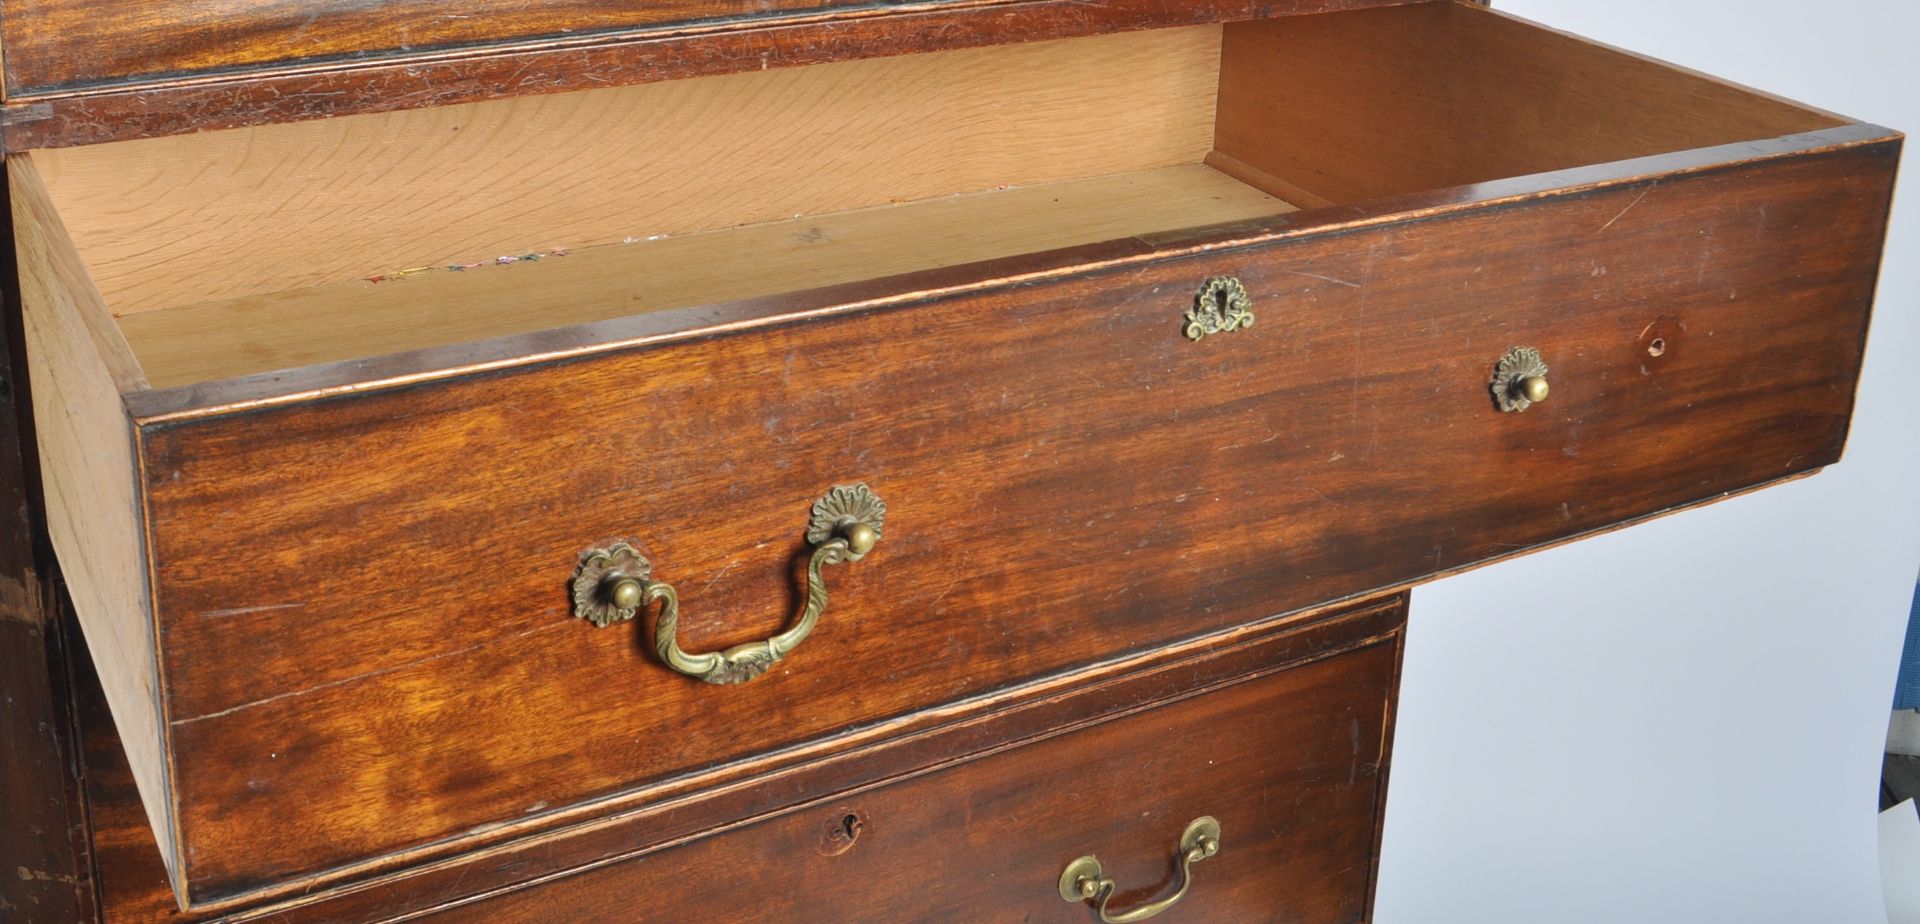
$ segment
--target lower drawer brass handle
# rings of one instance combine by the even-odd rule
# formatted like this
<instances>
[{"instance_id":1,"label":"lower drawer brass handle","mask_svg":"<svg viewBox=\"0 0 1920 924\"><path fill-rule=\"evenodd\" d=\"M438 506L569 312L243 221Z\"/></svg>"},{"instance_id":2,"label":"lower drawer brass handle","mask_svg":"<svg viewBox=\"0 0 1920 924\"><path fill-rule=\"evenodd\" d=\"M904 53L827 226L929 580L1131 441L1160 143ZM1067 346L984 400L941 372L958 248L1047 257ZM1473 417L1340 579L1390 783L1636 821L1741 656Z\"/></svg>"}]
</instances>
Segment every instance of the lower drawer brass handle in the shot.
<instances>
[{"instance_id":1,"label":"lower drawer brass handle","mask_svg":"<svg viewBox=\"0 0 1920 924\"><path fill-rule=\"evenodd\" d=\"M1186 895L1193 882L1191 867L1196 863L1218 853L1221 847L1219 822L1209 816L1202 816L1188 825L1179 842L1180 886L1173 894L1158 901L1114 914L1107 907L1117 889L1116 881L1104 876L1101 862L1092 855L1082 856L1068 865L1059 878L1059 895L1067 901L1075 903L1099 899L1098 918L1107 924L1126 924L1155 917L1173 906Z\"/></svg>"},{"instance_id":2,"label":"lower drawer brass handle","mask_svg":"<svg viewBox=\"0 0 1920 924\"><path fill-rule=\"evenodd\" d=\"M806 537L814 547L808 562L806 602L800 615L788 630L764 640L739 645L721 652L689 654L677 642L679 599L672 585L651 579L651 563L624 541L603 549L592 549L583 555L572 584L574 615L600 627L631 619L640 611L659 601L662 611L655 628L655 650L662 661L675 670L713 684L737 684L759 677L807 638L829 603L821 572L824 565L862 560L880 539L886 505L863 484L836 486L813 505Z\"/></svg>"}]
</instances>

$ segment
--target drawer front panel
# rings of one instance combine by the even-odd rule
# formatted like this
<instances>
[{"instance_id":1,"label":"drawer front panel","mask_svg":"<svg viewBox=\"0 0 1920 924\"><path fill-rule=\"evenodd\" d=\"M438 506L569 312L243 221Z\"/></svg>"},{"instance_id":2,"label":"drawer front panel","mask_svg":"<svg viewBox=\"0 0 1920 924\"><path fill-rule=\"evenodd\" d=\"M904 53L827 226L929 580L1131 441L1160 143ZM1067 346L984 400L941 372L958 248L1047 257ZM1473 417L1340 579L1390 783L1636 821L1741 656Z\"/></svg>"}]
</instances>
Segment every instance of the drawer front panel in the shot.
<instances>
[{"instance_id":1,"label":"drawer front panel","mask_svg":"<svg viewBox=\"0 0 1920 924\"><path fill-rule=\"evenodd\" d=\"M1140 712L1176 700L1209 695L1248 680L1381 645L1398 645L1405 622L1407 596L1403 593L1211 636L1109 664L1060 684L1054 693L869 748L847 751L791 771L758 776L747 786L706 798L659 801L490 849L469 851L440 862L400 870L344 888L312 890L185 915L178 912L110 717L91 671L79 679L90 811L93 818L103 907L112 921L263 920L284 924L398 919L547 881L755 820L833 809L850 796L1007 748ZM1305 695L1288 708L1315 708ZM847 846L824 837L827 848Z\"/></svg>"},{"instance_id":2,"label":"drawer front panel","mask_svg":"<svg viewBox=\"0 0 1920 924\"><path fill-rule=\"evenodd\" d=\"M403 388L144 426L141 434L166 688L190 877L216 891L329 867L814 740L1078 665L1371 588L1391 586L1815 468L1837 458L1845 433L1896 147L1878 144L1139 265ZM566 584L583 549L627 539L680 591L679 643L697 653L776 633L794 607L809 504L831 485L865 481L889 504L883 540L863 562L830 570L831 605L810 639L766 677L734 688L701 684L663 669L636 625L599 629L571 617ZM1537 347L1551 368L1551 398L1522 413L1499 413L1487 388L1495 362L1515 346ZM1257 324L1195 342L1181 332L1202 280L1224 274L1244 283ZM262 826L311 834L256 843Z\"/></svg>"},{"instance_id":3,"label":"drawer front panel","mask_svg":"<svg viewBox=\"0 0 1920 924\"><path fill-rule=\"evenodd\" d=\"M1170 922L1354 922L1366 916L1384 787L1397 646L1388 642L1145 711L773 820L450 911L432 920L823 921L1021 921L1075 924L1098 921L1090 904L1063 901L1057 880L1076 857L1094 854L1117 888L1109 909L1116 915L1168 897L1177 887L1176 842L1190 821L1209 816L1220 823L1220 850L1191 865L1192 886L1161 918Z\"/></svg>"}]
</instances>

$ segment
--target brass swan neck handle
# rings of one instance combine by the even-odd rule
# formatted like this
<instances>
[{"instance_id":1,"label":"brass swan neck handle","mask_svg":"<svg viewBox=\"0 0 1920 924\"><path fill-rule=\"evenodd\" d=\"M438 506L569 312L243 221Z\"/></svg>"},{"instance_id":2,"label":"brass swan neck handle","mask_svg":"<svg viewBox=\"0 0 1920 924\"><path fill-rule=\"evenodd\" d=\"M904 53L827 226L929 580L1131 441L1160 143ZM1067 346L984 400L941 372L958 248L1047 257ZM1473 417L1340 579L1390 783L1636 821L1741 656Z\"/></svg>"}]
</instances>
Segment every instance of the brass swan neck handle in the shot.
<instances>
[{"instance_id":1,"label":"brass swan neck handle","mask_svg":"<svg viewBox=\"0 0 1920 924\"><path fill-rule=\"evenodd\" d=\"M1192 865L1219 853L1221 847L1219 822L1210 816L1203 816L1190 822L1179 841L1178 849L1181 883L1173 894L1151 903L1122 912L1111 911L1109 905L1117 889L1117 883L1103 874L1102 863L1092 855L1082 856L1068 865L1059 878L1059 895L1067 901L1075 903L1098 900L1097 913L1103 924L1130 924L1152 918L1171 908L1185 897L1193 883Z\"/></svg>"},{"instance_id":2,"label":"brass swan neck handle","mask_svg":"<svg viewBox=\"0 0 1920 924\"><path fill-rule=\"evenodd\" d=\"M767 639L738 645L721 652L689 653L678 644L679 598L671 584L651 579L651 563L625 541L584 553L573 581L574 615L602 627L631 619L639 612L659 602L660 615L655 628L654 649L661 660L673 670L713 684L736 684L756 679L789 654L810 635L828 605L822 567L862 560L880 540L886 505L863 484L836 486L812 506L807 538L814 548L808 562L806 602L790 628Z\"/></svg>"}]
</instances>

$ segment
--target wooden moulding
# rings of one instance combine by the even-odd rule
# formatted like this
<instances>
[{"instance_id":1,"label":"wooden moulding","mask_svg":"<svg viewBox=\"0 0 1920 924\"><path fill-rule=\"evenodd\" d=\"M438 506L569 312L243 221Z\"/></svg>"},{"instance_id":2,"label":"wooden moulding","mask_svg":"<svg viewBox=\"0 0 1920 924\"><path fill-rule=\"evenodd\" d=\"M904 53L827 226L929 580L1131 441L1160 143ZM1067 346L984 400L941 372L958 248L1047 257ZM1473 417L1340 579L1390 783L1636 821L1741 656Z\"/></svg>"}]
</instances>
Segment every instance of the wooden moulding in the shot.
<instances>
[{"instance_id":1,"label":"wooden moulding","mask_svg":"<svg viewBox=\"0 0 1920 924\"><path fill-rule=\"evenodd\" d=\"M986 921L1092 921L1085 907L1056 905L1059 871L1066 858L1098 850L1105 875L1147 894L1166 877L1168 842L1193 818L1215 816L1227 847L1193 871L1199 882L1168 915L1175 920L1226 922L1276 920L1347 922L1368 920L1375 851L1379 842L1400 646L1397 634L1309 664L1233 674L1200 660L1192 670L1229 682L1165 699L1137 712L1065 730L961 762L840 795L834 800L682 844L670 844L638 861L613 862L420 918L424 921L615 920L641 901L666 899L680 920L807 921L881 921L910 924ZM688 882L718 882L770 855L779 856L783 888L688 888ZM873 841L833 857L812 848L826 825L855 812ZM1112 901L1116 911L1144 900L1131 890Z\"/></svg>"},{"instance_id":2,"label":"wooden moulding","mask_svg":"<svg viewBox=\"0 0 1920 924\"><path fill-rule=\"evenodd\" d=\"M0 112L0 148L17 151L321 118L358 112L382 112L835 61L1172 26L1395 5L1412 0L984 0L940 0L880 5L829 0L787 0L750 4L734 0L678 0L672 3L608 4L576 0L545 0L516 4L512 14L482 0L447 0L428 17L414 3L381 8L347 0L318 0L292 12L287 7L232 0L196 4L125 1L25 0L9 5L0 26L6 74L6 105Z\"/></svg>"},{"instance_id":3,"label":"wooden moulding","mask_svg":"<svg viewBox=\"0 0 1920 924\"><path fill-rule=\"evenodd\" d=\"M1269 671L1298 669L1382 644L1402 649L1407 597L1404 592L1258 622L1227 632L1110 662L1033 686L997 703L991 714L957 715L878 744L840 749L824 760L753 775L694 797L671 796L550 832L396 871L342 888L289 896L235 911L179 911L165 881L120 747L95 685L83 677L81 703L87 714L88 793L93 806L104 912L107 920L137 924L207 920L296 924L382 919L460 910L474 920L499 920L488 900L537 882L567 888L592 881L575 874L642 863L666 850L716 832L755 830L747 821L776 821L819 812L891 782L920 777L1167 702L1255 678ZM1392 702L1379 750L1390 754ZM1383 797L1388 773L1380 766L1374 789ZM1368 827L1378 849L1378 815ZM1387 689L1397 696L1397 675ZM768 920L815 920L774 916Z\"/></svg>"}]
</instances>

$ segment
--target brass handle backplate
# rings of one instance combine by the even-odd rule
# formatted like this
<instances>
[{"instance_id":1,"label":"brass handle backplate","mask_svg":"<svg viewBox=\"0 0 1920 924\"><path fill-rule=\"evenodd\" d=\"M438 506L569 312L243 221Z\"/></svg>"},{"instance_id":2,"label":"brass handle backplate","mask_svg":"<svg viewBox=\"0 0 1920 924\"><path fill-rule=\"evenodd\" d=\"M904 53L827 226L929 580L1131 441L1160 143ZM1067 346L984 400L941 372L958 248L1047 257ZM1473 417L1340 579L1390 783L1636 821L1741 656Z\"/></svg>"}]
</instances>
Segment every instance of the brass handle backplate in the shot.
<instances>
[{"instance_id":1,"label":"brass handle backplate","mask_svg":"<svg viewBox=\"0 0 1920 924\"><path fill-rule=\"evenodd\" d=\"M808 637L828 604L822 566L862 560L880 539L887 506L863 484L836 486L812 505L806 537L813 550L808 562L806 602L799 616L786 631L766 639L739 645L721 652L689 654L677 642L679 599L672 585L651 579L651 563L626 542L588 550L581 558L572 582L574 615L602 627L630 619L658 601L662 609L655 628L655 650L662 661L676 671L713 684L739 684L760 676Z\"/></svg>"},{"instance_id":2,"label":"brass handle backplate","mask_svg":"<svg viewBox=\"0 0 1920 924\"><path fill-rule=\"evenodd\" d=\"M1547 378L1548 368L1537 349L1526 347L1514 347L1498 361L1489 387L1499 410L1503 412L1519 412L1546 399L1549 392Z\"/></svg>"},{"instance_id":3,"label":"brass handle backplate","mask_svg":"<svg viewBox=\"0 0 1920 924\"><path fill-rule=\"evenodd\" d=\"M1175 905L1187 894L1193 882L1192 865L1217 854L1221 847L1221 830L1218 821L1208 815L1190 822L1179 841L1178 852L1181 882L1177 890L1166 898L1122 912L1112 912L1108 906L1117 889L1117 883L1103 874L1102 863L1092 855L1083 856L1071 862L1060 876L1058 886L1061 898L1074 903L1098 900L1097 910L1100 920L1106 924L1127 924L1155 917Z\"/></svg>"}]
</instances>

